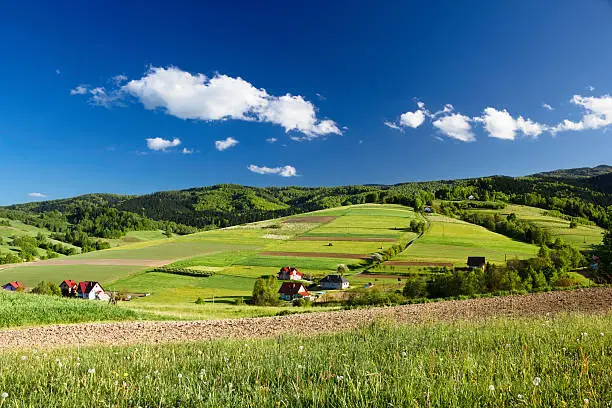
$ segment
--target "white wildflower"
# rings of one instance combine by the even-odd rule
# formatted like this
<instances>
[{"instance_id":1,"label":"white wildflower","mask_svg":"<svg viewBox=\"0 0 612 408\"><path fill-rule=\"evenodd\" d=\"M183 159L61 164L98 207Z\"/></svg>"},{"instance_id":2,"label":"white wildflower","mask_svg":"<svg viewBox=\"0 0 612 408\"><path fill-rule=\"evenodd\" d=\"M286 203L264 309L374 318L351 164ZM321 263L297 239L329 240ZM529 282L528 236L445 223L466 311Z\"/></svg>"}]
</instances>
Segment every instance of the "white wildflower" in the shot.
<instances>
[{"instance_id":1,"label":"white wildflower","mask_svg":"<svg viewBox=\"0 0 612 408\"><path fill-rule=\"evenodd\" d=\"M604 335L604 333L602 332L600 332L600 336L603 337Z\"/></svg>"},{"instance_id":2,"label":"white wildflower","mask_svg":"<svg viewBox=\"0 0 612 408\"><path fill-rule=\"evenodd\" d=\"M95 368L89 368L88 371L89 374L94 374L95 372Z\"/></svg>"},{"instance_id":3,"label":"white wildflower","mask_svg":"<svg viewBox=\"0 0 612 408\"><path fill-rule=\"evenodd\" d=\"M406 351L402 351L402 356L405 357L407 356L407 352Z\"/></svg>"},{"instance_id":4,"label":"white wildflower","mask_svg":"<svg viewBox=\"0 0 612 408\"><path fill-rule=\"evenodd\" d=\"M539 385L541 381L540 377L535 377L533 380L533 382L534 386L538 386Z\"/></svg>"},{"instance_id":5,"label":"white wildflower","mask_svg":"<svg viewBox=\"0 0 612 408\"><path fill-rule=\"evenodd\" d=\"M585 398L584 401L585 404L589 404L589 399L587 398Z\"/></svg>"},{"instance_id":6,"label":"white wildflower","mask_svg":"<svg viewBox=\"0 0 612 408\"><path fill-rule=\"evenodd\" d=\"M3 392L0 394L0 398L3 400L7 398L8 398L9 394L7 392Z\"/></svg>"},{"instance_id":7,"label":"white wildflower","mask_svg":"<svg viewBox=\"0 0 612 408\"><path fill-rule=\"evenodd\" d=\"M155 375L158 375L159 371L158 373L158 370L156 370L152 373Z\"/></svg>"},{"instance_id":8,"label":"white wildflower","mask_svg":"<svg viewBox=\"0 0 612 408\"><path fill-rule=\"evenodd\" d=\"M518 396L518 399L523 399L523 398L522 394L518 394L517 398Z\"/></svg>"},{"instance_id":9,"label":"white wildflower","mask_svg":"<svg viewBox=\"0 0 612 408\"><path fill-rule=\"evenodd\" d=\"M337 382L338 381L342 381L344 378L344 376L338 375L336 377Z\"/></svg>"},{"instance_id":10,"label":"white wildflower","mask_svg":"<svg viewBox=\"0 0 612 408\"><path fill-rule=\"evenodd\" d=\"M304 367L302 365L298 365L297 368L299 369L303 369Z\"/></svg>"},{"instance_id":11,"label":"white wildflower","mask_svg":"<svg viewBox=\"0 0 612 408\"><path fill-rule=\"evenodd\" d=\"M21 358L22 361L24 361L28 358L24 355L22 355Z\"/></svg>"},{"instance_id":12,"label":"white wildflower","mask_svg":"<svg viewBox=\"0 0 612 408\"><path fill-rule=\"evenodd\" d=\"M44 353L42 354L43 358L47 357L47 353Z\"/></svg>"},{"instance_id":13,"label":"white wildflower","mask_svg":"<svg viewBox=\"0 0 612 408\"><path fill-rule=\"evenodd\" d=\"M489 385L488 388L490 391L494 391L495 389L494 385Z\"/></svg>"},{"instance_id":14,"label":"white wildflower","mask_svg":"<svg viewBox=\"0 0 612 408\"><path fill-rule=\"evenodd\" d=\"M302 345L301 346L300 344L299 349L301 352L304 348L304 346Z\"/></svg>"},{"instance_id":15,"label":"white wildflower","mask_svg":"<svg viewBox=\"0 0 612 408\"><path fill-rule=\"evenodd\" d=\"M582 332L581 335L583 337L587 337L588 335L588 333L586 332Z\"/></svg>"},{"instance_id":16,"label":"white wildflower","mask_svg":"<svg viewBox=\"0 0 612 408\"><path fill-rule=\"evenodd\" d=\"M180 379L184 376L180 373L178 375L179 380Z\"/></svg>"}]
</instances>

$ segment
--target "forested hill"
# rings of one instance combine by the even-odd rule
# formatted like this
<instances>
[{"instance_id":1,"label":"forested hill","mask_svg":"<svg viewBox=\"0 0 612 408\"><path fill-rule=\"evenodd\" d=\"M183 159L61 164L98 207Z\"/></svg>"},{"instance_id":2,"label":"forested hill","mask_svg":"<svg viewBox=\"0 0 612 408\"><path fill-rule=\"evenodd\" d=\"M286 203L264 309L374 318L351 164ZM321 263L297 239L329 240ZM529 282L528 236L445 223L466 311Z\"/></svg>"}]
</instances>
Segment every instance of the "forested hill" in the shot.
<instances>
[{"instance_id":1,"label":"forested hill","mask_svg":"<svg viewBox=\"0 0 612 408\"><path fill-rule=\"evenodd\" d=\"M456 180L405 183L394 185L366 185L310 188L306 187L273 187L261 188L227 184L176 191L168 191L138 196L127 196L104 194L93 194L67 199L22 204L5 207L4 211L11 210L39 216L51 213L70 214L69 221L78 223L89 219L103 208L102 214L111 210L135 224L145 223L149 220L161 222L173 222L172 228L179 228L183 225L201 228L221 227L344 205L364 203L398 203L420 208L436 199L449 200L464 200L471 196L478 200L506 202L534 206L558 211L572 217L591 220L603 227L608 227L612 219L611 166L599 166L594 168L570 169L517 178L501 176Z\"/></svg>"}]
</instances>

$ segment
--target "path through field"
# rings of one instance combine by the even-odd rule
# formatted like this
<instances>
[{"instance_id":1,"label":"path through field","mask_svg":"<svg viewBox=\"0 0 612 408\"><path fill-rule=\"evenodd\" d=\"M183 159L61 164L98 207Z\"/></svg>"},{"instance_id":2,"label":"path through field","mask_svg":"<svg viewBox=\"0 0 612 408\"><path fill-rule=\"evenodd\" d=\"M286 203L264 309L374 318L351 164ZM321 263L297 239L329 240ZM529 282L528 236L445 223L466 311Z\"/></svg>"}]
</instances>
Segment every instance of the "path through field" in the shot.
<instances>
[{"instance_id":1,"label":"path through field","mask_svg":"<svg viewBox=\"0 0 612 408\"><path fill-rule=\"evenodd\" d=\"M38 348L94 345L98 344L109 345L149 344L177 342L184 342L225 338L252 338L273 337L286 334L310 335L348 330L363 326L378 319L386 319L393 322L406 324L423 322L473 320L495 317L542 316L568 312L593 313L612 313L612 287L552 292L529 295L466 300L391 307L381 307L333 312L311 313L277 317L232 319L207 321L157 322L153 321L110 323L93 323L69 325L60 325L4 330L0 330L0 349L13 348Z\"/></svg>"}]
</instances>

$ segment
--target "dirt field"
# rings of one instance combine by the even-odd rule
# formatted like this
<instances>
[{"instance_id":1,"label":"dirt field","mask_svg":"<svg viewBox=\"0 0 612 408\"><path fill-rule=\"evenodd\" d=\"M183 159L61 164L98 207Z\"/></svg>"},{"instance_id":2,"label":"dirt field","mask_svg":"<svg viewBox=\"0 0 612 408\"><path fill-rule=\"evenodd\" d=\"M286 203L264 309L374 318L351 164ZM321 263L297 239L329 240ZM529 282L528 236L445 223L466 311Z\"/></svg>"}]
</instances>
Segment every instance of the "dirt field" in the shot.
<instances>
[{"instance_id":1,"label":"dirt field","mask_svg":"<svg viewBox=\"0 0 612 408\"><path fill-rule=\"evenodd\" d=\"M16 264L12 264L2 265L2 269L7 267L32 266L45 266L54 265L58 266L71 265L93 265L116 266L132 266L155 267L166 265L173 262L173 260L159 260L137 259L74 259L60 258L34 262L27 262Z\"/></svg>"},{"instance_id":2,"label":"dirt field","mask_svg":"<svg viewBox=\"0 0 612 408\"><path fill-rule=\"evenodd\" d=\"M284 223L327 223L332 221L338 217L335 216L309 216L305 217L295 217L285 220Z\"/></svg>"},{"instance_id":3,"label":"dirt field","mask_svg":"<svg viewBox=\"0 0 612 408\"><path fill-rule=\"evenodd\" d=\"M364 242L394 242L397 240L393 238L387 238L365 237L341 237L309 236L299 236L294 239L300 241L322 241L326 242L339 241Z\"/></svg>"},{"instance_id":4,"label":"dirt field","mask_svg":"<svg viewBox=\"0 0 612 408\"><path fill-rule=\"evenodd\" d=\"M276 256L289 257L293 256L297 257L320 258L330 258L353 259L370 259L372 256L365 254L333 253L307 252L289 252L271 251L258 253L259 255L266 256Z\"/></svg>"},{"instance_id":5,"label":"dirt field","mask_svg":"<svg viewBox=\"0 0 612 408\"><path fill-rule=\"evenodd\" d=\"M383 265L390 266L406 266L429 267L447 267L452 268L454 264L450 263L439 262L413 261L386 261Z\"/></svg>"},{"instance_id":6,"label":"dirt field","mask_svg":"<svg viewBox=\"0 0 612 408\"><path fill-rule=\"evenodd\" d=\"M273 337L285 334L309 335L355 329L379 319L384 319L401 324L413 324L422 322L474 320L496 317L547 316L557 313L575 312L584 313L612 313L612 288L608 287L543 293L530 295L465 300L392 307L382 307L331 312L302 314L278 317L233 319L210 321L176 322L135 322L62 325L5 330L0 330L0 349L15 348L38 348L80 346L99 344L110 345L150 344L207 340L225 338L252 338Z\"/></svg>"}]
</instances>

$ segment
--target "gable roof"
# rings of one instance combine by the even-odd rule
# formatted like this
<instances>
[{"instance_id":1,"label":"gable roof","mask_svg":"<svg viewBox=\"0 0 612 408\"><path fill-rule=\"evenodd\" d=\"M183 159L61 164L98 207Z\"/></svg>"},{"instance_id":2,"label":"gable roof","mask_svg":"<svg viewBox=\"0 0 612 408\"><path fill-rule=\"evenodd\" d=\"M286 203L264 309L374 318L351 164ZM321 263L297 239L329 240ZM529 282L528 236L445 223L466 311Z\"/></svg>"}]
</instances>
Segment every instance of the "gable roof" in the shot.
<instances>
[{"instance_id":1,"label":"gable roof","mask_svg":"<svg viewBox=\"0 0 612 408\"><path fill-rule=\"evenodd\" d=\"M23 284L17 281L12 281L10 282L9 282L2 287L5 287L10 286L14 288L14 289L23 288L24 288Z\"/></svg>"},{"instance_id":2,"label":"gable roof","mask_svg":"<svg viewBox=\"0 0 612 408\"><path fill-rule=\"evenodd\" d=\"M327 283L347 283L348 281L347 279L340 275L327 275L327 276L320 280L320 282Z\"/></svg>"},{"instance_id":3,"label":"gable roof","mask_svg":"<svg viewBox=\"0 0 612 408\"><path fill-rule=\"evenodd\" d=\"M299 293L307 292L306 288L300 283L298 282L284 282L281 286L278 292L279 293L289 295L295 295Z\"/></svg>"},{"instance_id":4,"label":"gable roof","mask_svg":"<svg viewBox=\"0 0 612 408\"><path fill-rule=\"evenodd\" d=\"M90 293L93 288L97 285L99 285L99 283L94 281L83 281L78 283L78 292L81 293L86 294ZM100 289L102 289L101 285L100 284Z\"/></svg>"},{"instance_id":5,"label":"gable roof","mask_svg":"<svg viewBox=\"0 0 612 408\"><path fill-rule=\"evenodd\" d=\"M72 288L78 285L77 284L74 280L65 280L61 283L64 284L65 284L70 288ZM61 287L61 284L60 285Z\"/></svg>"},{"instance_id":6,"label":"gable roof","mask_svg":"<svg viewBox=\"0 0 612 408\"><path fill-rule=\"evenodd\" d=\"M486 260L485 257L468 257L467 264L468 266L475 267L479 267L486 264Z\"/></svg>"}]
</instances>

